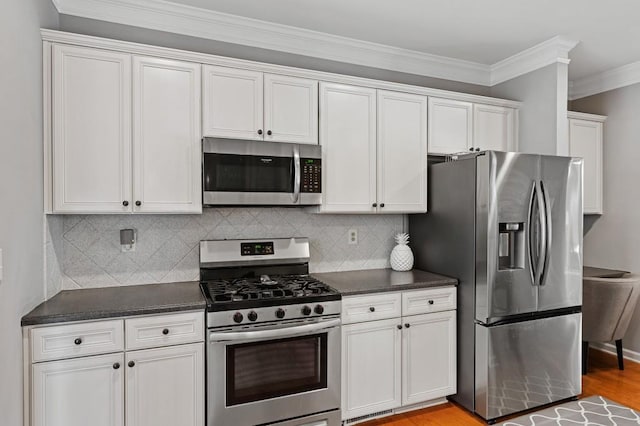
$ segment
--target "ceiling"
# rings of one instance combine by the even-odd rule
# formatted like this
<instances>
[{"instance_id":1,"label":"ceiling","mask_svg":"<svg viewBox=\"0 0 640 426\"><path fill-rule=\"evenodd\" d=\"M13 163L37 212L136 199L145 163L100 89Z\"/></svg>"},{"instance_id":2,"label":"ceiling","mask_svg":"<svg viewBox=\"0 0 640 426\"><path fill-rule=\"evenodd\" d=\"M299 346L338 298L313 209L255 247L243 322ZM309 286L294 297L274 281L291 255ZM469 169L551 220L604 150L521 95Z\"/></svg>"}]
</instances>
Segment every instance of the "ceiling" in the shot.
<instances>
[{"instance_id":1,"label":"ceiling","mask_svg":"<svg viewBox=\"0 0 640 426\"><path fill-rule=\"evenodd\" d=\"M172 0L172 2L316 31L366 41L432 54L490 65L558 35L581 42L570 52L569 78L575 80L640 60L640 44L633 41L640 39L640 2L634 0L427 0Z\"/></svg>"}]
</instances>

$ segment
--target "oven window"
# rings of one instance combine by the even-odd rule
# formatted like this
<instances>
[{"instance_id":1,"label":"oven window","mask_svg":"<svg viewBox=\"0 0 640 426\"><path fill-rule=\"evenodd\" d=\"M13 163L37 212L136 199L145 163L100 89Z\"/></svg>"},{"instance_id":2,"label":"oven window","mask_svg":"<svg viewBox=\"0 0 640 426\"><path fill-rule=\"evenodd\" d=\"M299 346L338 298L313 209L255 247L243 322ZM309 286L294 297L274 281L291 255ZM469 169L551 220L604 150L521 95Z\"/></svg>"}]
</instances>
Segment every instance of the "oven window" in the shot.
<instances>
[{"instance_id":1,"label":"oven window","mask_svg":"<svg viewBox=\"0 0 640 426\"><path fill-rule=\"evenodd\" d=\"M227 381L226 404L229 406L314 390L327 387L327 333L315 335L227 346L226 360L227 364Z\"/></svg>"},{"instance_id":2,"label":"oven window","mask_svg":"<svg viewBox=\"0 0 640 426\"><path fill-rule=\"evenodd\" d=\"M240 155L204 153L204 181L205 191L236 192L260 192L293 193L293 158L286 157Z\"/></svg>"}]
</instances>

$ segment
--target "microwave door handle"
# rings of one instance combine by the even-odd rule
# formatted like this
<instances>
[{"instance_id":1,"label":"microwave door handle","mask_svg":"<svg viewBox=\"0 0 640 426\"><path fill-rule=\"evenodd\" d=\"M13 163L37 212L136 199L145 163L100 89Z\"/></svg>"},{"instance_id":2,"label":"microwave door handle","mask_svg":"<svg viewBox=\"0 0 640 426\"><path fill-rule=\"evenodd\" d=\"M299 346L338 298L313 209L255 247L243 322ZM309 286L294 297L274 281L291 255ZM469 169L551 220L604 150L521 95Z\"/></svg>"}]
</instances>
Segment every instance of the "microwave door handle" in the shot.
<instances>
[{"instance_id":1,"label":"microwave door handle","mask_svg":"<svg viewBox=\"0 0 640 426\"><path fill-rule=\"evenodd\" d=\"M300 193L301 176L300 157L299 146L294 144L293 149L294 173L294 184L293 203L299 203Z\"/></svg>"},{"instance_id":2,"label":"microwave door handle","mask_svg":"<svg viewBox=\"0 0 640 426\"><path fill-rule=\"evenodd\" d=\"M211 332L209 335L209 341L213 343L229 341L237 341L260 340L291 337L316 333L320 331L337 327L341 324L341 319L332 319L334 320L322 321L293 327L289 326L273 329L254 331L232 332Z\"/></svg>"}]
</instances>

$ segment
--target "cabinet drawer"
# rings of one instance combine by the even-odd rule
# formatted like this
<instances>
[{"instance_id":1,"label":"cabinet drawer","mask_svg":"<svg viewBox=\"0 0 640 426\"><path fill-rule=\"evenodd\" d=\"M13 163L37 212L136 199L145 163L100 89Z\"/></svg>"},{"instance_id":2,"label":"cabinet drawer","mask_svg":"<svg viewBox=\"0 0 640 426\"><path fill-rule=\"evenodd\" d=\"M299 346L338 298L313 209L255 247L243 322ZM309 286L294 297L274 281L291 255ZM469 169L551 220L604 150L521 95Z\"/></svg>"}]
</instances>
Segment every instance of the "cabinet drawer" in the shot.
<instances>
[{"instance_id":1,"label":"cabinet drawer","mask_svg":"<svg viewBox=\"0 0 640 426\"><path fill-rule=\"evenodd\" d=\"M31 330L31 338L32 362L38 362L51 360L124 351L123 323L122 319L121 320L103 321L36 328Z\"/></svg>"},{"instance_id":2,"label":"cabinet drawer","mask_svg":"<svg viewBox=\"0 0 640 426\"><path fill-rule=\"evenodd\" d=\"M204 339L204 312L191 312L185 313L154 316L130 319L126 320L125 324L126 336L126 346L127 350L137 349L203 341Z\"/></svg>"},{"instance_id":3,"label":"cabinet drawer","mask_svg":"<svg viewBox=\"0 0 640 426\"><path fill-rule=\"evenodd\" d=\"M404 292L402 295L402 314L403 316L451 310L456 310L456 287L441 287L423 290Z\"/></svg>"},{"instance_id":4,"label":"cabinet drawer","mask_svg":"<svg viewBox=\"0 0 640 426\"><path fill-rule=\"evenodd\" d=\"M348 324L383 319L396 318L401 316L401 293L386 293L380 294L364 296L356 296L344 298L342 304L342 324Z\"/></svg>"}]
</instances>

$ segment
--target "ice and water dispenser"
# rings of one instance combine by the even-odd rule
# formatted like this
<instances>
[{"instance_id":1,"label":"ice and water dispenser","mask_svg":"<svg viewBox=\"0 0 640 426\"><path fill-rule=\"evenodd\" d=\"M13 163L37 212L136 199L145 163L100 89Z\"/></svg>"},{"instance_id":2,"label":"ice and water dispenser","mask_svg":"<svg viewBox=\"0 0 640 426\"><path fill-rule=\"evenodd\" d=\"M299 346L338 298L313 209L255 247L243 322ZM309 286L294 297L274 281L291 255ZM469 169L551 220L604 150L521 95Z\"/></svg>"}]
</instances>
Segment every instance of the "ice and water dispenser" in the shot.
<instances>
[{"instance_id":1,"label":"ice and water dispenser","mask_svg":"<svg viewBox=\"0 0 640 426\"><path fill-rule=\"evenodd\" d=\"M525 265L525 242L524 223L520 222L501 222L499 225L499 270L519 269L523 269Z\"/></svg>"}]
</instances>

